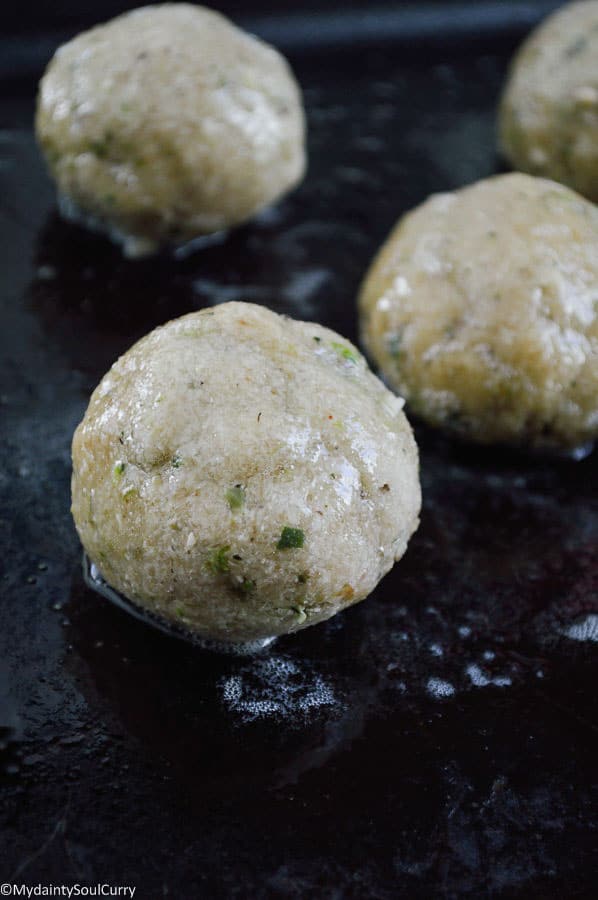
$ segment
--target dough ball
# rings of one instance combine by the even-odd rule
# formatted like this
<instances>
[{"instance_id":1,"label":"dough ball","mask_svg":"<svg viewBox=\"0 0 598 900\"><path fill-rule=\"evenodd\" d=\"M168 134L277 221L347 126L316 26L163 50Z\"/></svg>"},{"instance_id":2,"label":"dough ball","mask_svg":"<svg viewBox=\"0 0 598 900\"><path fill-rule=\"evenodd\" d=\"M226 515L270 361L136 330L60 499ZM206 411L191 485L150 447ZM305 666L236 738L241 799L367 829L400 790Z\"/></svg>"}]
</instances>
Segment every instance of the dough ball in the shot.
<instances>
[{"instance_id":1,"label":"dough ball","mask_svg":"<svg viewBox=\"0 0 598 900\"><path fill-rule=\"evenodd\" d=\"M123 245L125 255L138 256L153 252L162 244L179 243L227 228L245 220L295 186L305 172L304 119L299 89L286 61L276 50L240 30L221 15L205 8L182 3L140 8L84 33L58 49L41 82L36 117L37 137L59 189L63 214L109 234Z\"/></svg>"},{"instance_id":2,"label":"dough ball","mask_svg":"<svg viewBox=\"0 0 598 900\"><path fill-rule=\"evenodd\" d=\"M294 321L252 304L229 303L179 318L147 335L118 360L96 389L73 441L72 511L83 546L108 583L136 603L209 639L243 642L294 631L323 620L367 596L404 551L417 524L420 502L417 447L400 401L371 373L359 351L337 334L317 324Z\"/></svg>"},{"instance_id":3,"label":"dough ball","mask_svg":"<svg viewBox=\"0 0 598 900\"><path fill-rule=\"evenodd\" d=\"M594 201L598 201L598 0L569 4L554 14L535 30L516 55L500 108L499 127L501 149L515 167L526 172L551 178L568 185Z\"/></svg>"},{"instance_id":4,"label":"dough ball","mask_svg":"<svg viewBox=\"0 0 598 900\"><path fill-rule=\"evenodd\" d=\"M429 423L483 443L500 442L558 450L576 449L598 435L598 209L561 184L521 174L511 174L486 179L456 192L433 196L399 222L372 264L361 289L360 305L363 340L390 384L406 398L412 410Z\"/></svg>"}]
</instances>

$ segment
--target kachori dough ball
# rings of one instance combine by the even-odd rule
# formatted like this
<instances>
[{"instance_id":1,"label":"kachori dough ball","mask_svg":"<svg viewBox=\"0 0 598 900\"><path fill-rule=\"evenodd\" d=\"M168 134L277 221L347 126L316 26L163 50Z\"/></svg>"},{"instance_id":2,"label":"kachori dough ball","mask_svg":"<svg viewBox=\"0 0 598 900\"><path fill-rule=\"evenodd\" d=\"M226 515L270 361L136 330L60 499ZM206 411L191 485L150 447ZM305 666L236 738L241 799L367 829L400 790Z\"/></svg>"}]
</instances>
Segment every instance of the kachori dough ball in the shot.
<instances>
[{"instance_id":1,"label":"kachori dough ball","mask_svg":"<svg viewBox=\"0 0 598 900\"><path fill-rule=\"evenodd\" d=\"M37 137L60 193L63 214L109 234L123 245L125 255L138 256L155 251L159 245L186 241L243 222L297 184L305 171L304 117L299 89L285 59L273 48L241 30L219 14L203 7L183 3L143 7L86 31L60 48L50 63L40 85L36 121Z\"/></svg>"},{"instance_id":2,"label":"kachori dough ball","mask_svg":"<svg viewBox=\"0 0 598 900\"><path fill-rule=\"evenodd\" d=\"M552 15L533 32L515 57L500 107L499 128L501 149L515 167L523 171L553 179L568 185L594 201L598 201L598 0L588 0L567 5Z\"/></svg>"},{"instance_id":3,"label":"kachori dough ball","mask_svg":"<svg viewBox=\"0 0 598 900\"><path fill-rule=\"evenodd\" d=\"M403 553L417 524L420 507L417 448L400 401L372 374L359 352L347 341L320 325L287 319L262 307L243 303L229 303L176 319L143 338L115 363L96 389L73 441L72 513L84 548L110 585L137 604L204 637L228 641L248 641L291 632L323 620L367 596Z\"/></svg>"},{"instance_id":4,"label":"kachori dough ball","mask_svg":"<svg viewBox=\"0 0 598 900\"><path fill-rule=\"evenodd\" d=\"M412 410L431 424L482 443L497 442L559 450L574 449L596 438L598 431L598 209L570 190L555 182L515 173L486 179L453 193L435 195L401 219L373 262L361 288L360 306L363 341L391 386L404 396Z\"/></svg>"}]
</instances>

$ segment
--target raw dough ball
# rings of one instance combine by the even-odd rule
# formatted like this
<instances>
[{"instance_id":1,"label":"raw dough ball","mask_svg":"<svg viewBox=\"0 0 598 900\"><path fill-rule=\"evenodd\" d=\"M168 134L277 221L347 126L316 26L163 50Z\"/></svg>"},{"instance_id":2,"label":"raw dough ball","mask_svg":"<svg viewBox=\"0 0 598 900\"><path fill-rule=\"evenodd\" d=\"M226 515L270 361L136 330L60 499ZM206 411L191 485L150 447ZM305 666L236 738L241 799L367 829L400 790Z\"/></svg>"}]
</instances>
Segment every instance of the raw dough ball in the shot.
<instances>
[{"instance_id":1,"label":"raw dough ball","mask_svg":"<svg viewBox=\"0 0 598 900\"><path fill-rule=\"evenodd\" d=\"M499 129L502 150L516 168L565 183L594 201L598 201L598 1L592 0L567 5L549 18L526 41L515 58L500 108Z\"/></svg>"},{"instance_id":2,"label":"raw dough ball","mask_svg":"<svg viewBox=\"0 0 598 900\"><path fill-rule=\"evenodd\" d=\"M118 360L96 389L73 441L72 511L82 544L107 581L134 602L211 639L242 641L291 632L320 621L367 596L405 550L408 539L417 526L420 503L417 448L400 401L370 372L361 354L347 341L320 325L291 320L252 304L229 303L179 318L150 333Z\"/></svg>"},{"instance_id":3,"label":"raw dough ball","mask_svg":"<svg viewBox=\"0 0 598 900\"><path fill-rule=\"evenodd\" d=\"M62 197L62 212L106 232L124 245L125 255L135 256L154 251L160 244L185 241L241 223L295 185L305 172L304 119L299 89L286 61L276 50L240 30L217 12L183 3L140 8L82 34L59 49L41 81L36 120L37 136Z\"/></svg>"},{"instance_id":4,"label":"raw dough ball","mask_svg":"<svg viewBox=\"0 0 598 900\"><path fill-rule=\"evenodd\" d=\"M598 209L560 184L521 174L511 174L483 180L458 192L433 196L399 222L373 263L361 289L360 304L364 342L391 385L406 398L413 411L432 424L484 443L499 442L559 449L576 448L598 435Z\"/></svg>"}]
</instances>

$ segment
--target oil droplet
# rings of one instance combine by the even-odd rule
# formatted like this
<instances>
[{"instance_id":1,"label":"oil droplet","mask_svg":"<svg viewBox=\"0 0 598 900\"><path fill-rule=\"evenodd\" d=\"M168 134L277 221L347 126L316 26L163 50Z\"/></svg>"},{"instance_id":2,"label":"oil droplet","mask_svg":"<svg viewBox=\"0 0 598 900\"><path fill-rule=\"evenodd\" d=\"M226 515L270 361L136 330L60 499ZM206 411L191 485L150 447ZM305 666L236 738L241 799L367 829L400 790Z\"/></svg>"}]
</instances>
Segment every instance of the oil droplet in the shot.
<instances>
[{"instance_id":1,"label":"oil droplet","mask_svg":"<svg viewBox=\"0 0 598 900\"><path fill-rule=\"evenodd\" d=\"M451 683L442 679L435 677L430 677L427 683L427 690L429 694L438 699L447 698L453 696L455 693L455 688Z\"/></svg>"},{"instance_id":2,"label":"oil droplet","mask_svg":"<svg viewBox=\"0 0 598 900\"><path fill-rule=\"evenodd\" d=\"M585 642L585 641L598 642L598 614L588 614L585 619L573 623L561 632L565 636L573 640Z\"/></svg>"}]
</instances>

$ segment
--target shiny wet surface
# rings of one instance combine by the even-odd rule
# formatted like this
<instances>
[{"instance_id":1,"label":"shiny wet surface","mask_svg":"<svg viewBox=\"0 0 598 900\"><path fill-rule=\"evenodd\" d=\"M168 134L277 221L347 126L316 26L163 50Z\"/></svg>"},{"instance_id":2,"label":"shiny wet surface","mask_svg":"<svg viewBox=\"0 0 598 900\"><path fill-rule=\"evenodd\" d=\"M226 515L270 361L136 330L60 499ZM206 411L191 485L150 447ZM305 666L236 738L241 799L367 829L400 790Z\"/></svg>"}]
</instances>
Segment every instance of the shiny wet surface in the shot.
<instances>
[{"instance_id":1,"label":"shiny wet surface","mask_svg":"<svg viewBox=\"0 0 598 900\"><path fill-rule=\"evenodd\" d=\"M504 70L506 53L403 60L388 49L336 56L295 60L306 98L310 131L310 172L302 188L254 223L186 259L126 263L111 246L57 220L52 191L27 128L34 93L26 87L6 104L8 127L0 133L0 221L2 258L0 543L3 565L0 616L0 680L1 880L134 884L140 897L272 897L591 896L598 862L598 714L595 683L598 660L598 477L596 453L580 462L555 462L458 446L419 427L424 495L423 521L405 557L368 601L325 624L279 641L261 655L246 660L210 654L149 629L92 592L82 581L79 546L69 514L70 439L93 387L118 354L151 327L188 311L229 299L246 299L301 318L314 318L355 340L354 295L367 262L399 214L435 190L446 190L498 170L493 145L493 108Z\"/></svg>"}]
</instances>

